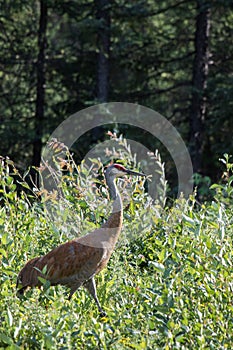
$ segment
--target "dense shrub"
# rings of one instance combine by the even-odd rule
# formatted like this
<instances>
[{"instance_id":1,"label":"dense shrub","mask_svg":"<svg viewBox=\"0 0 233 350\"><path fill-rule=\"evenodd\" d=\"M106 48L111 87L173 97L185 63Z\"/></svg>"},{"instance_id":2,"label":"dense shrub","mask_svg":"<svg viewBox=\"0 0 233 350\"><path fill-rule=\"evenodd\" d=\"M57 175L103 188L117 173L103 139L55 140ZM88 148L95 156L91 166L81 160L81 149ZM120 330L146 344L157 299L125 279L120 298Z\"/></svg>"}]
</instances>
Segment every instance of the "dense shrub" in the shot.
<instances>
[{"instance_id":1,"label":"dense shrub","mask_svg":"<svg viewBox=\"0 0 233 350\"><path fill-rule=\"evenodd\" d=\"M215 193L213 202L199 204L193 196L188 200L181 198L175 200L170 207L162 207L160 203L153 201L145 191L143 182L134 179L120 184L126 203L123 232L117 248L112 257L107 269L98 276L98 294L108 316L101 319L93 301L85 291L81 289L77 292L71 302L67 301L65 288L59 286L41 290L29 290L21 301L16 296L16 277L20 269L28 259L47 252L53 247L77 235L79 231L86 232L99 226L107 216L110 210L106 191L101 178L95 180L102 165L98 160L92 160L91 170L84 163L78 167L69 159L70 168L62 178L62 198L55 193L32 191L9 159L1 159L1 205L0 209L1 265L0 347L11 349L169 349L231 349L233 341L233 301L232 196L232 166L228 157L224 157L226 168L223 184L211 186ZM133 162L133 157L128 153L128 159ZM20 182L21 188L18 192L17 187Z\"/></svg>"}]
</instances>

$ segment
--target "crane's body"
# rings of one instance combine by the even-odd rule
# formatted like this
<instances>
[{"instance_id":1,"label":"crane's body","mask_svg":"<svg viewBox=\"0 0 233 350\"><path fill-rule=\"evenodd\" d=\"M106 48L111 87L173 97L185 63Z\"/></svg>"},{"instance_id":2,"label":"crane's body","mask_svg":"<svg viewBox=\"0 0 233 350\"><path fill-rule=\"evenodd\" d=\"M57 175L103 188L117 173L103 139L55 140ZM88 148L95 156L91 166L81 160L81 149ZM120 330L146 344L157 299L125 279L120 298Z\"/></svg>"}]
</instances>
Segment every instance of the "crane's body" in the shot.
<instances>
[{"instance_id":1,"label":"crane's body","mask_svg":"<svg viewBox=\"0 0 233 350\"><path fill-rule=\"evenodd\" d=\"M122 227L123 215L123 210L121 198L115 183L115 178L127 174L144 176L146 175L128 170L122 166L117 164L113 164L106 169L105 173L106 181L110 191L110 195L113 201L113 205L112 212L108 219L101 227L86 235L60 245L52 250L46 255L29 260L20 272L17 279L17 287L19 287L18 293L22 294L27 287L40 287L41 283L38 277L42 277L48 280L52 286L60 284L70 287L70 291L69 300L73 294L80 286L84 286L90 292L97 304L100 313L104 316L104 312L101 307L97 296L94 277L97 274L107 265L119 236Z\"/></svg>"}]
</instances>

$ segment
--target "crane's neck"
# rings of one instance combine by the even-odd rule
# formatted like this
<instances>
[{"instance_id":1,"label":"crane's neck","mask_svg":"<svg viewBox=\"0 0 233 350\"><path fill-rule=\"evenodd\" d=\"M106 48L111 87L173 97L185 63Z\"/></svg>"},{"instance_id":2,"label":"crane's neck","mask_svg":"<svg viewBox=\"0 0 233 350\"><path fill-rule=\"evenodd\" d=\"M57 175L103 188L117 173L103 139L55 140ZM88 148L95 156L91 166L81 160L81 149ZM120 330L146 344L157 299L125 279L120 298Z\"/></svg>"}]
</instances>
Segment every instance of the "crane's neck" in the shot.
<instances>
[{"instance_id":1,"label":"crane's neck","mask_svg":"<svg viewBox=\"0 0 233 350\"><path fill-rule=\"evenodd\" d=\"M108 186L111 200L113 201L113 208L112 213L121 212L123 208L121 197L118 189L116 185L116 179L112 177L107 177L106 180L106 182Z\"/></svg>"},{"instance_id":2,"label":"crane's neck","mask_svg":"<svg viewBox=\"0 0 233 350\"><path fill-rule=\"evenodd\" d=\"M123 207L121 197L115 182L115 178L113 177L107 177L106 180L109 189L110 195L112 202L112 212L108 219L102 226L103 229L107 229L106 233L108 237L109 243L110 241L113 248L114 246L120 233L122 227L123 215Z\"/></svg>"},{"instance_id":3,"label":"crane's neck","mask_svg":"<svg viewBox=\"0 0 233 350\"><path fill-rule=\"evenodd\" d=\"M110 195L112 202L112 211L106 222L98 229L80 238L79 237L79 242L85 245L100 248L107 248L106 257L104 258L109 259L112 252L118 239L119 235L121 231L123 219L123 207L121 197L119 192L115 183L115 177L106 177L106 181L109 189Z\"/></svg>"}]
</instances>

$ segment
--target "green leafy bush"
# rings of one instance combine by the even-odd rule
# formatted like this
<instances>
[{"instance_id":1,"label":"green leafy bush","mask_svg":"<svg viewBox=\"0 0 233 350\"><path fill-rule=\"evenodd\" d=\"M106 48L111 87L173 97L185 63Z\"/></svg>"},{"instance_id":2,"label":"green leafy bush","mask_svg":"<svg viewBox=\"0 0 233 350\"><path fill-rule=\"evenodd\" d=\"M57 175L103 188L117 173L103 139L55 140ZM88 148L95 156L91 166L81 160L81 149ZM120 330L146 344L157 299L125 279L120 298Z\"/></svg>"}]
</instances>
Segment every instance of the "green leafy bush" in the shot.
<instances>
[{"instance_id":1,"label":"green leafy bush","mask_svg":"<svg viewBox=\"0 0 233 350\"><path fill-rule=\"evenodd\" d=\"M231 349L233 341L233 309L232 188L232 165L228 156L224 158L226 169L222 183L212 185L213 201L197 205L194 196L187 200L179 198L168 207L163 207L165 199L163 190L163 200L153 201L144 189L144 183L135 179L119 183L125 201L124 226L120 240L107 268L97 277L99 297L107 313L107 317L101 319L93 301L83 289L76 292L71 302L67 300L65 288L44 286L42 290L29 290L23 299L16 298L16 278L20 269L28 259L47 252L55 246L76 236L79 231L85 233L99 226L109 214L108 195L101 177L97 171L103 166L98 159L92 159L90 168L83 163L79 166L75 165L68 153L65 161L67 165L59 190L62 197L55 191L29 192L29 187L9 159L1 159L0 178L1 207L0 214L1 260L0 347L11 349L186 349ZM122 149L122 159L128 159L133 168L138 168L134 158L126 144ZM161 160L157 157L161 165L161 176L163 176ZM113 150L110 157L116 158ZM120 139L116 141L124 144L124 140ZM19 182L21 187L19 192L17 188ZM55 174L60 170L53 168Z\"/></svg>"}]
</instances>

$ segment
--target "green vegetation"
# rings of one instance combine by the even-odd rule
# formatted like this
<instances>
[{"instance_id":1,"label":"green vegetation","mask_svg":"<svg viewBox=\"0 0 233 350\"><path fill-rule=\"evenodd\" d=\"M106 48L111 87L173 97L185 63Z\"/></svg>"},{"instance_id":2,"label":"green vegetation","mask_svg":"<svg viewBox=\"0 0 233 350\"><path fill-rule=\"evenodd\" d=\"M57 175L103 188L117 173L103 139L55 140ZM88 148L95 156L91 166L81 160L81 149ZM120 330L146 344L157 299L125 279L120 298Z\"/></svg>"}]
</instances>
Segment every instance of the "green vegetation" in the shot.
<instances>
[{"instance_id":1,"label":"green vegetation","mask_svg":"<svg viewBox=\"0 0 233 350\"><path fill-rule=\"evenodd\" d=\"M101 178L96 180L98 170L101 166L98 160L93 159L91 168L87 168L86 163L76 167L71 158L67 161L67 170L60 187L63 192L63 198L58 200L56 192L49 193L44 190L42 200L38 201L39 192L30 193L26 183L9 159L1 159L0 180L1 204L0 213L1 243L0 252L2 259L1 268L0 347L10 349L165 349L231 349L233 341L233 302L232 195L233 167L230 157L226 156L222 160L225 164L224 183L212 185L213 202L198 204L193 196L188 200L180 198L173 202L171 206L163 208L159 201L154 203L145 191L142 180L132 179L126 183L121 180L120 185L125 200L124 227L119 244L112 257L107 269L98 276L98 294L108 316L100 319L95 303L83 289L76 292L71 302L67 300L66 290L62 286L47 288L46 283L42 289L29 290L22 299L16 298L16 277L20 269L28 259L47 252L53 247L77 235L76 229L84 233L99 225L109 213L107 194ZM127 156L133 167L137 168L130 153Z\"/></svg>"},{"instance_id":2,"label":"green vegetation","mask_svg":"<svg viewBox=\"0 0 233 350\"><path fill-rule=\"evenodd\" d=\"M24 170L30 165L39 166L41 148L58 125L72 114L100 102L123 101L139 104L151 108L166 117L180 133L189 150L193 161L199 153L199 159L193 162L194 172L210 177L212 182L216 182L221 176L218 160L224 153L233 154L232 139L233 120L232 116L233 76L233 11L232 0L165 0L161 1L147 0L128 1L124 0L79 0L73 1L49 0L2 0L0 19L0 117L0 155L8 156L16 162L17 167ZM166 162L168 178L176 176L168 154L152 136L134 128L129 125L118 125L119 132L129 139L139 141L153 152L157 147ZM106 139L105 134L106 130L103 126L100 130L90 130L74 148L77 162L81 161L91 146ZM114 129L115 124L106 128Z\"/></svg>"}]
</instances>

